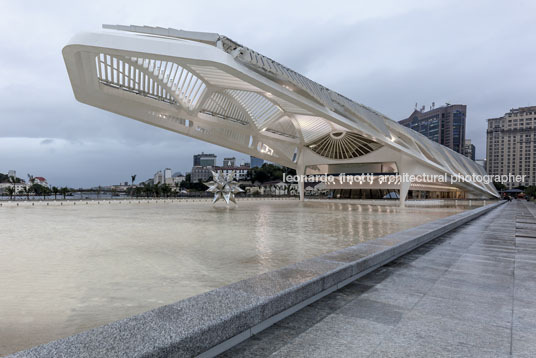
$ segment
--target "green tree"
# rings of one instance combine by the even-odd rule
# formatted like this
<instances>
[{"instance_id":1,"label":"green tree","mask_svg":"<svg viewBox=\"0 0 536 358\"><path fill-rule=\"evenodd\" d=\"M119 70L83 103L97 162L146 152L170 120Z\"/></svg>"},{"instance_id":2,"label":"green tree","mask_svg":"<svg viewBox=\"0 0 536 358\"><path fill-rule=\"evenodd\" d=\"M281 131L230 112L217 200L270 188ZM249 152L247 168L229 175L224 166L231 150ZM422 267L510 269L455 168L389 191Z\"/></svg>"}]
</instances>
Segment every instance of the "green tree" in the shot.
<instances>
[{"instance_id":1,"label":"green tree","mask_svg":"<svg viewBox=\"0 0 536 358\"><path fill-rule=\"evenodd\" d=\"M70 192L69 188L65 187L62 187L60 190L60 192L63 196L64 201L66 199L66 195Z\"/></svg>"},{"instance_id":2,"label":"green tree","mask_svg":"<svg viewBox=\"0 0 536 358\"><path fill-rule=\"evenodd\" d=\"M10 200L13 200L13 197L15 193L15 190L13 186L10 186L5 188L5 192L9 197L10 195Z\"/></svg>"},{"instance_id":3,"label":"green tree","mask_svg":"<svg viewBox=\"0 0 536 358\"><path fill-rule=\"evenodd\" d=\"M180 192L180 184L179 182L175 182L174 185L175 187L174 194L176 198L179 194Z\"/></svg>"},{"instance_id":4,"label":"green tree","mask_svg":"<svg viewBox=\"0 0 536 358\"><path fill-rule=\"evenodd\" d=\"M31 185L30 189L31 187L32 192L34 192L36 196L40 196L43 195L44 191L45 191L45 187L41 185L36 183L36 184Z\"/></svg>"},{"instance_id":5,"label":"green tree","mask_svg":"<svg viewBox=\"0 0 536 358\"><path fill-rule=\"evenodd\" d=\"M28 181L31 185L30 186L34 184L35 184L35 177L31 174L28 173L27 175L28 179Z\"/></svg>"},{"instance_id":6,"label":"green tree","mask_svg":"<svg viewBox=\"0 0 536 358\"><path fill-rule=\"evenodd\" d=\"M161 186L161 191L163 195L163 196L167 198L171 192L171 187L169 185L165 184Z\"/></svg>"},{"instance_id":7,"label":"green tree","mask_svg":"<svg viewBox=\"0 0 536 358\"><path fill-rule=\"evenodd\" d=\"M153 184L152 189L153 189L153 193L154 197L160 197L160 196L162 192L162 185L161 187L160 183L155 183L157 184Z\"/></svg>"},{"instance_id":8,"label":"green tree","mask_svg":"<svg viewBox=\"0 0 536 358\"><path fill-rule=\"evenodd\" d=\"M52 193L54 194L54 198L55 200L57 199L57 195L59 192L59 188L58 188L54 186L52 188Z\"/></svg>"},{"instance_id":9,"label":"green tree","mask_svg":"<svg viewBox=\"0 0 536 358\"><path fill-rule=\"evenodd\" d=\"M262 183L270 181L281 180L283 179L283 174L291 175L295 175L296 173L294 169L279 166L267 163L265 163L260 167L250 169L249 174L252 183L258 182Z\"/></svg>"},{"instance_id":10,"label":"green tree","mask_svg":"<svg viewBox=\"0 0 536 358\"><path fill-rule=\"evenodd\" d=\"M9 183L13 184L12 185L12 187L15 194L15 184L18 183L19 179L14 176L9 176Z\"/></svg>"},{"instance_id":11,"label":"green tree","mask_svg":"<svg viewBox=\"0 0 536 358\"><path fill-rule=\"evenodd\" d=\"M528 186L525 190L526 195L528 195L530 197L535 198L536 196L536 186Z\"/></svg>"},{"instance_id":12,"label":"green tree","mask_svg":"<svg viewBox=\"0 0 536 358\"><path fill-rule=\"evenodd\" d=\"M146 195L147 199L153 193L153 189L151 184L146 183L142 183L142 187L143 191Z\"/></svg>"},{"instance_id":13,"label":"green tree","mask_svg":"<svg viewBox=\"0 0 536 358\"><path fill-rule=\"evenodd\" d=\"M46 197L50 195L52 191L51 190L51 189L45 186L43 186L43 192L42 190L43 199L46 200Z\"/></svg>"},{"instance_id":14,"label":"green tree","mask_svg":"<svg viewBox=\"0 0 536 358\"><path fill-rule=\"evenodd\" d=\"M22 189L22 194L25 194L27 198L27 200L29 200L29 196L32 191L32 190L31 186L24 186Z\"/></svg>"},{"instance_id":15,"label":"green tree","mask_svg":"<svg viewBox=\"0 0 536 358\"><path fill-rule=\"evenodd\" d=\"M500 182L493 181L493 184L498 191L501 191L506 189L506 185L505 185Z\"/></svg>"},{"instance_id":16,"label":"green tree","mask_svg":"<svg viewBox=\"0 0 536 358\"><path fill-rule=\"evenodd\" d=\"M133 175L131 175L131 183L133 186L137 175L135 174Z\"/></svg>"}]
</instances>

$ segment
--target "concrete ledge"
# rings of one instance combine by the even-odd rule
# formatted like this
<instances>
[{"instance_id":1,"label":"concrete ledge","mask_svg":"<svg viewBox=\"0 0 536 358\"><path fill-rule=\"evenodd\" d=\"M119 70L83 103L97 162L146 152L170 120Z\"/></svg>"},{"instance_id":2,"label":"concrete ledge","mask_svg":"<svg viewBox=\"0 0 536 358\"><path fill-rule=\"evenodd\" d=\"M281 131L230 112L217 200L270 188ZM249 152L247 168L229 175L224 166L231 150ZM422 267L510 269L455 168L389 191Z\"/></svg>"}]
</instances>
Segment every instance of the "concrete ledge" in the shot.
<instances>
[{"instance_id":1,"label":"concrete ledge","mask_svg":"<svg viewBox=\"0 0 536 358\"><path fill-rule=\"evenodd\" d=\"M496 201L495 199L407 199L405 202L405 206L410 207L427 207L451 205L452 206L480 206L489 204ZM373 205L397 206L401 205L398 199L330 199L324 198L306 197L306 201L324 201L341 204L343 203L363 205Z\"/></svg>"},{"instance_id":2,"label":"concrete ledge","mask_svg":"<svg viewBox=\"0 0 536 358\"><path fill-rule=\"evenodd\" d=\"M505 202L499 202L458 214L361 244L343 249L257 276L122 320L69 337L13 354L9 357L189 357L195 356L212 357L226 350L302 308L381 266L433 239L495 208Z\"/></svg>"},{"instance_id":3,"label":"concrete ledge","mask_svg":"<svg viewBox=\"0 0 536 358\"><path fill-rule=\"evenodd\" d=\"M13 207L49 206L75 206L115 204L117 205L124 204L150 204L175 203L212 202L213 198L203 197L180 197L178 198L139 198L87 199L60 199L56 200L52 199L44 200L33 199L29 200L0 200L0 207L8 208ZM287 200L293 200L297 201L300 198L283 196L281 197L237 197L238 201L262 201Z\"/></svg>"}]
</instances>

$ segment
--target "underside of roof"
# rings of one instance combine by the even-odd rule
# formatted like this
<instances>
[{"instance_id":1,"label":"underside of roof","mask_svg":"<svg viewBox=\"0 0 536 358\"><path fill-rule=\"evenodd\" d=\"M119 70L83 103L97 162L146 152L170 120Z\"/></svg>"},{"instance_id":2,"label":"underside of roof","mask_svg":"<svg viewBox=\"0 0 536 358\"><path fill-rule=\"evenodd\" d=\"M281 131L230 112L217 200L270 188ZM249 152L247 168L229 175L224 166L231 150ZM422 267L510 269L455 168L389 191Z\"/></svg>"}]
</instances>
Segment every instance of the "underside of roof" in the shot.
<instances>
[{"instance_id":1,"label":"underside of roof","mask_svg":"<svg viewBox=\"0 0 536 358\"><path fill-rule=\"evenodd\" d=\"M299 162L305 165L351 161L365 161L383 148L388 148L418 162L432 170L450 175L485 174L482 168L471 160L391 120L377 111L351 100L260 54L226 37L213 33L206 33L142 26L104 25L106 32L81 34L64 48L64 57L76 98L82 102L196 138L291 167L296 167ZM498 196L493 184L471 183L464 188L489 196Z\"/></svg>"}]
</instances>

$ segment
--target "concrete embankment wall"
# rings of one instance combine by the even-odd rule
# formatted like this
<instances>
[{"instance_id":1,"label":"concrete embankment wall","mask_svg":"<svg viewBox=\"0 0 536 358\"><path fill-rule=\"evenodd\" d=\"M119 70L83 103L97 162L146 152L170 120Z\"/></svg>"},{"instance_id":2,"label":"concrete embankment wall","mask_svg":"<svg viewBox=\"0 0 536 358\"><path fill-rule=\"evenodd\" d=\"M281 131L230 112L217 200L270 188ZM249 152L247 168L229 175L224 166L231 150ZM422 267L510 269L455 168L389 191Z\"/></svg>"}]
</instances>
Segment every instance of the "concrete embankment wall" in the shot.
<instances>
[{"instance_id":1,"label":"concrete embankment wall","mask_svg":"<svg viewBox=\"0 0 536 358\"><path fill-rule=\"evenodd\" d=\"M212 202L213 198L205 198L186 197L182 198L154 198L110 199L88 199L46 200L10 200L0 201L0 207L13 207L36 206L57 206L104 205L109 204L113 205L130 204L155 204L197 202L204 202L208 203ZM299 199L295 197L268 197L264 198L239 198L238 201L256 201L293 200L297 201Z\"/></svg>"},{"instance_id":2,"label":"concrete embankment wall","mask_svg":"<svg viewBox=\"0 0 536 358\"><path fill-rule=\"evenodd\" d=\"M110 199L68 199L64 200L60 199L56 200L52 199L44 200L33 199L29 200L0 200L0 207L35 206L64 206L87 205L97 205L114 204L118 205L125 204L155 204L166 203L197 202L211 202L213 198L206 198L185 197L181 198L132 198ZM424 200L407 200L405 205L410 207L429 206L480 206L489 204L496 201L484 200L443 200L428 199ZM352 204L357 205L376 205L399 206L399 201L395 199L323 199L307 198L306 201L316 202L315 201ZM236 200L240 201L295 200L300 200L296 197L241 197Z\"/></svg>"}]
</instances>

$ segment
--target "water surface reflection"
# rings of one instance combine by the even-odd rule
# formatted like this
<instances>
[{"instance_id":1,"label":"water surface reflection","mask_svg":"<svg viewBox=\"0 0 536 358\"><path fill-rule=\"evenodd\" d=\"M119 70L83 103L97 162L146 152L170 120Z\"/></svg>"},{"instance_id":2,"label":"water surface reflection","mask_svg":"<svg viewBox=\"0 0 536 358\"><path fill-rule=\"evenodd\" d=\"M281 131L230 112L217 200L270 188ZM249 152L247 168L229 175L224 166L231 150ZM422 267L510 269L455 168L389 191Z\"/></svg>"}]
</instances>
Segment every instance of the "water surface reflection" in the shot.
<instances>
[{"instance_id":1,"label":"water surface reflection","mask_svg":"<svg viewBox=\"0 0 536 358\"><path fill-rule=\"evenodd\" d=\"M328 202L264 201L243 201L236 207L213 207L207 203L112 204L81 206L0 207L0 265L2 293L0 297L0 354L5 354L75 333L163 305L267 271L459 212L465 208L404 208Z\"/></svg>"}]
</instances>

